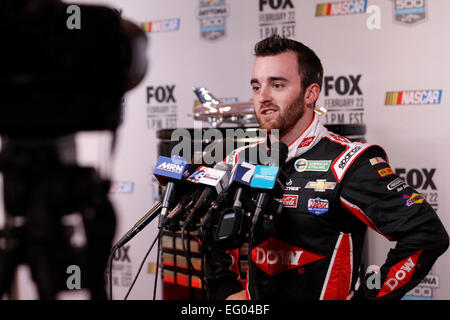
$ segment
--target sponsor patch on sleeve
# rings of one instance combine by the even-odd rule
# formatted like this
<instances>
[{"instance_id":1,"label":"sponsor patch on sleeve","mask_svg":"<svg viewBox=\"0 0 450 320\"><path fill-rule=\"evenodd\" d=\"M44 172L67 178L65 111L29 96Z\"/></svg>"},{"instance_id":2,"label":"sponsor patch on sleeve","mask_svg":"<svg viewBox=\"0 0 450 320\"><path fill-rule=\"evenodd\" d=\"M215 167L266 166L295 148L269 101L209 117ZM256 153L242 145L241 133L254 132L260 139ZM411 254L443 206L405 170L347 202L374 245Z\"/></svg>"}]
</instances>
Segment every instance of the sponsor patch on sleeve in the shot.
<instances>
[{"instance_id":1,"label":"sponsor patch on sleeve","mask_svg":"<svg viewBox=\"0 0 450 320\"><path fill-rule=\"evenodd\" d=\"M377 171L380 177L384 177L389 175L394 174L394 172L390 167L386 167L386 168L381 169Z\"/></svg>"},{"instance_id":2,"label":"sponsor patch on sleeve","mask_svg":"<svg viewBox=\"0 0 450 320\"><path fill-rule=\"evenodd\" d=\"M386 295L400 288L409 282L413 274L417 264L418 259L422 252L422 249L411 256L399 262L390 269L388 273L385 281L377 297L381 297Z\"/></svg>"},{"instance_id":3,"label":"sponsor patch on sleeve","mask_svg":"<svg viewBox=\"0 0 450 320\"><path fill-rule=\"evenodd\" d=\"M424 202L425 199L424 198L421 194L416 193L412 193L412 195L405 195L403 196L406 201L406 204L404 204L408 207L411 207L413 204L420 203Z\"/></svg>"},{"instance_id":4,"label":"sponsor patch on sleeve","mask_svg":"<svg viewBox=\"0 0 450 320\"><path fill-rule=\"evenodd\" d=\"M332 170L335 176L337 181L341 181L344 175L347 170L351 165L359 156L372 145L368 145L361 143L356 142L348 145L345 151L336 159L332 165Z\"/></svg>"},{"instance_id":5,"label":"sponsor patch on sleeve","mask_svg":"<svg viewBox=\"0 0 450 320\"><path fill-rule=\"evenodd\" d=\"M372 158L369 160L372 166L380 163L386 163L386 162L383 158L379 157L374 157L376 158Z\"/></svg>"},{"instance_id":6,"label":"sponsor patch on sleeve","mask_svg":"<svg viewBox=\"0 0 450 320\"><path fill-rule=\"evenodd\" d=\"M387 185L387 189L390 191L396 189L397 192L399 192L403 190L407 187L408 187L407 183L401 178L396 178L396 179L392 181Z\"/></svg>"}]
</instances>

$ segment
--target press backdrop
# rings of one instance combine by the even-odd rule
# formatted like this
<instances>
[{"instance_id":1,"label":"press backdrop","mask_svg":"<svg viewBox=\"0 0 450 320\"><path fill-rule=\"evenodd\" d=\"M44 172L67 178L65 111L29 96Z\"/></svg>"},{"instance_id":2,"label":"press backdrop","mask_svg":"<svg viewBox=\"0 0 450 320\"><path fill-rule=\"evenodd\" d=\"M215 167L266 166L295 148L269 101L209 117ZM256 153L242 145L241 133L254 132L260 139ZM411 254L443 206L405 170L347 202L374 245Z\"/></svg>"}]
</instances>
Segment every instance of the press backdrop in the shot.
<instances>
[{"instance_id":1,"label":"press backdrop","mask_svg":"<svg viewBox=\"0 0 450 320\"><path fill-rule=\"evenodd\" d=\"M208 87L217 97L234 101L249 101L251 97L250 80L253 46L259 40L275 32L300 41L311 47L321 59L324 67L324 83L318 103L329 110L321 119L326 124L367 124L366 141L384 146L388 154L392 168L411 185L419 190L436 210L446 228L450 232L450 207L447 196L450 191L450 171L447 166L450 156L450 104L447 93L450 89L450 43L448 39L450 4L449 0L354 0L350 1L304 0L136 0L80 1L72 3L104 4L116 9L145 30L149 41L148 51L149 69L143 82L125 96L123 122L119 130L115 154L110 156L111 136L107 133L81 133L77 135L78 158L80 163L94 165L115 181L109 194L118 215L117 240L158 201L158 184L152 174L157 158L157 130L166 128L208 126L193 121L192 112L195 97L191 88L198 86ZM120 251L114 259L113 280L114 299L123 298L144 256L157 232L155 224L151 224ZM448 250L437 262L424 282L409 293L407 298L434 299L450 299L449 275L450 255ZM156 253L153 249L128 299L152 299ZM382 265L392 244L372 231L369 235L369 260L370 264ZM21 298L34 298L35 294L28 280L27 270L21 270L19 292ZM155 298L161 299L161 281ZM84 298L81 293L72 293L72 297Z\"/></svg>"}]
</instances>

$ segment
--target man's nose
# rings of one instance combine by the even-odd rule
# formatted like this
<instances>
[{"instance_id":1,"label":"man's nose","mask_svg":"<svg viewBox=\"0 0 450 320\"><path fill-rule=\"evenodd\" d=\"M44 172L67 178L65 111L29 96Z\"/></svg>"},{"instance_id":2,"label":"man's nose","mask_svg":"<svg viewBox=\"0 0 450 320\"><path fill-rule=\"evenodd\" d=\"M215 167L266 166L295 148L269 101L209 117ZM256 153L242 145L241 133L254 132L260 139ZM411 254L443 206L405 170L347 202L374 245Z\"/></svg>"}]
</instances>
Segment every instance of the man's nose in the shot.
<instances>
[{"instance_id":1,"label":"man's nose","mask_svg":"<svg viewBox=\"0 0 450 320\"><path fill-rule=\"evenodd\" d=\"M265 104L271 102L272 102L272 97L270 89L270 87L266 86L265 86L261 88L259 97L258 98L260 104Z\"/></svg>"}]
</instances>

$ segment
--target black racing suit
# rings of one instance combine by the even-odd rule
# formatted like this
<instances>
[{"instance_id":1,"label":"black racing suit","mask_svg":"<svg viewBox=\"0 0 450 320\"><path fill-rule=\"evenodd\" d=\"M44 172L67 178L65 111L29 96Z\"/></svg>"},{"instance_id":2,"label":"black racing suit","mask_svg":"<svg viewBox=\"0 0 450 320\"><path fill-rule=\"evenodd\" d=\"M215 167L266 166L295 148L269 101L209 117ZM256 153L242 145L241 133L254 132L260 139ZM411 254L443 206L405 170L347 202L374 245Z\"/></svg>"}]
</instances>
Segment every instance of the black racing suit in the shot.
<instances>
[{"instance_id":1,"label":"black racing suit","mask_svg":"<svg viewBox=\"0 0 450 320\"><path fill-rule=\"evenodd\" d=\"M237 265L237 256L231 257L230 252L212 244L208 245L205 257L205 273L210 299L225 299L228 295L246 289L248 299L346 299L350 292L355 291L367 225L388 239L397 242L395 248L389 251L386 261L381 267L381 287L367 286L364 279L355 294L355 298L398 299L418 284L428 273L438 257L446 251L449 243L448 235L436 213L420 194L408 185L391 170L385 152L378 146L356 143L328 131L315 116L308 128L290 145L288 158L282 169L287 176L283 197L283 210L276 223L272 234L254 233L250 238L248 253L248 270L246 282L241 283ZM231 165L246 159L255 145L234 150L227 159Z\"/></svg>"}]
</instances>

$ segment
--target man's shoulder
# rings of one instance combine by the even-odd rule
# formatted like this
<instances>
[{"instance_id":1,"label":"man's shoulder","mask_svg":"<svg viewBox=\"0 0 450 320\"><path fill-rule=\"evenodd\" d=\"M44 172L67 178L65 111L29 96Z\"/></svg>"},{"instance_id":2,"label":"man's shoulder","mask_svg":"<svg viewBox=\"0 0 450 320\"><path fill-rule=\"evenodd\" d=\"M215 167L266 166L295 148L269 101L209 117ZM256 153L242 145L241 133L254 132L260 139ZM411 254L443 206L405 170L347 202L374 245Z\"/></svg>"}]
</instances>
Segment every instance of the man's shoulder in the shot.
<instances>
[{"instance_id":1,"label":"man's shoulder","mask_svg":"<svg viewBox=\"0 0 450 320\"><path fill-rule=\"evenodd\" d=\"M378 145L361 142L352 141L347 138L331 132L330 132L323 138L328 142L328 146L332 146L338 150L339 150L336 157L333 162L331 168L337 181L341 181L348 170L359 158L368 156L368 154L381 157L385 160L388 161L386 152Z\"/></svg>"}]
</instances>

